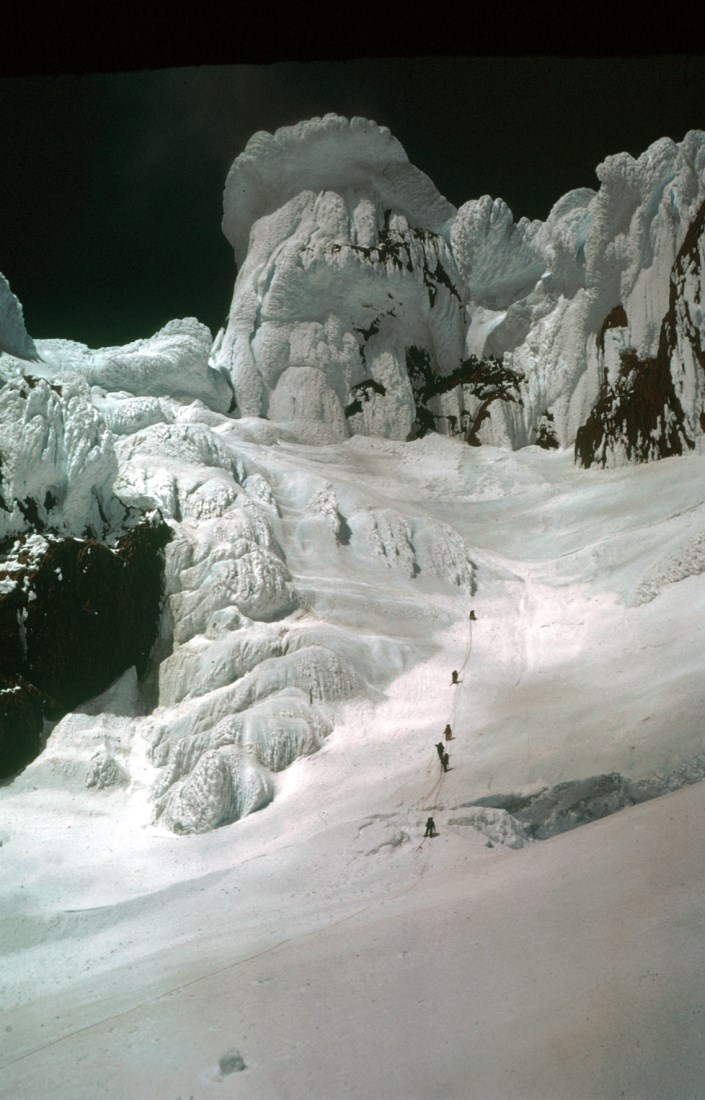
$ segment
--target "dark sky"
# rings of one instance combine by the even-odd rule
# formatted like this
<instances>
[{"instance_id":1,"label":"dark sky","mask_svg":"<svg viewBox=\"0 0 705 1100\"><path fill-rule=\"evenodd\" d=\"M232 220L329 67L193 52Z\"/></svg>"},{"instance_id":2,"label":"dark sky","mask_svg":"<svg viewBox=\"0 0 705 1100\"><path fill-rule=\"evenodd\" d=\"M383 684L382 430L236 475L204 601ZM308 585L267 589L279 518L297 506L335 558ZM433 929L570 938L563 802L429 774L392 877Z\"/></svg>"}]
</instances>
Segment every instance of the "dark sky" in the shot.
<instances>
[{"instance_id":1,"label":"dark sky","mask_svg":"<svg viewBox=\"0 0 705 1100\"><path fill-rule=\"evenodd\" d=\"M0 267L23 304L28 331L35 338L61 336L103 347L151 334L170 318L195 314L215 331L225 316L232 293L235 261L220 229L223 184L231 163L255 130L269 130L330 111L348 116L360 114L388 126L415 163L454 205L486 193L506 199L517 217L545 218L552 204L570 188L597 185L593 169L606 155L625 150L636 156L661 135L680 140L689 129L705 128L705 58L699 54L625 57L454 56L340 59L72 74L34 72L0 77Z\"/></svg>"}]
</instances>

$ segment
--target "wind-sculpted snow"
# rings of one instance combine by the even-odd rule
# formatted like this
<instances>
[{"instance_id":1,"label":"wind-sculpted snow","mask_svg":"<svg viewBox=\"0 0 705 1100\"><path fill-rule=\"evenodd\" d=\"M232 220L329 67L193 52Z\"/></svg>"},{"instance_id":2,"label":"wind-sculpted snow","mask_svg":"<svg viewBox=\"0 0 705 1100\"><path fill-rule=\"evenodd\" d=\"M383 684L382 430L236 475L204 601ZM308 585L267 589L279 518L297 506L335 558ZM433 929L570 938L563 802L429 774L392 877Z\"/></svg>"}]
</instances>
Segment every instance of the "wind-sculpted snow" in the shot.
<instances>
[{"instance_id":1,"label":"wind-sculpted snow","mask_svg":"<svg viewBox=\"0 0 705 1100\"><path fill-rule=\"evenodd\" d=\"M26 330L22 306L19 300L12 291L6 277L0 272L0 376L3 370L2 353L32 362L37 360L39 356L36 346Z\"/></svg>"},{"instance_id":2,"label":"wind-sculpted snow","mask_svg":"<svg viewBox=\"0 0 705 1100\"><path fill-rule=\"evenodd\" d=\"M226 187L224 229L241 264L227 326L215 340L211 362L231 378L239 410L246 416L266 416L284 425L304 442L330 443L359 432L405 439L413 429L417 412L406 366L406 350L413 345L427 350L440 375L457 368L462 357L464 328L459 275L449 245L449 224L456 211L437 192L426 176L410 165L399 143L373 122L329 116L275 132L256 135L232 167ZM449 411L458 414L458 398L445 400Z\"/></svg>"},{"instance_id":3,"label":"wind-sculpted snow","mask_svg":"<svg viewBox=\"0 0 705 1100\"><path fill-rule=\"evenodd\" d=\"M266 805L272 798L272 788L268 778L234 752L211 750L203 754L188 777L176 784L159 806L163 824L177 833L200 833L236 820Z\"/></svg>"},{"instance_id":4,"label":"wind-sculpted snow","mask_svg":"<svg viewBox=\"0 0 705 1100\"><path fill-rule=\"evenodd\" d=\"M38 345L43 361L33 372L56 381L75 374L100 391L116 393L125 392L134 396L198 399L211 408L226 412L232 403L232 392L226 379L209 365L212 337L209 329L195 318L173 319L151 337L138 339L128 345L95 349L71 340L40 340Z\"/></svg>"},{"instance_id":5,"label":"wind-sculpted snow","mask_svg":"<svg viewBox=\"0 0 705 1100\"><path fill-rule=\"evenodd\" d=\"M160 771L154 790L156 813L162 823L179 832L199 832L237 819L269 802L275 791L269 772L279 772L298 758L316 751L333 726L324 704L347 699L363 687L355 671L332 650L318 644L307 645L305 637L285 638L260 634L259 646L244 629L242 638L231 639L228 665L221 664L203 694L185 701L164 720L158 716L149 756ZM223 654L223 647L212 646L209 653ZM168 703L169 694L159 697Z\"/></svg>"},{"instance_id":6,"label":"wind-sculpted snow","mask_svg":"<svg viewBox=\"0 0 705 1100\"><path fill-rule=\"evenodd\" d=\"M451 238L454 257L471 298L476 304L492 310L504 310L531 291L544 270L545 262L541 244L543 224L522 219L518 224L514 223L511 211L501 198L493 201L488 195L462 205L452 224Z\"/></svg>"},{"instance_id":7,"label":"wind-sculpted snow","mask_svg":"<svg viewBox=\"0 0 705 1100\"><path fill-rule=\"evenodd\" d=\"M617 464L679 453L672 442L671 421L685 421L679 446L686 449L702 433L703 349L703 315L697 304L702 296L703 244L702 205L705 200L705 133L692 130L679 145L668 139L658 140L636 160L625 153L609 157L596 169L601 188L594 194L585 189L567 195L555 205L544 227L522 221L513 226L503 205L482 200L462 208L452 230L459 267L472 289L467 349L479 354L504 354L506 364L523 373L522 405L494 405L481 439L515 447L536 441L542 416L550 412L557 442L569 447L591 414L596 422L585 437L577 455L582 464ZM624 354L649 366L643 382L650 392L644 400L653 408L641 431L653 441L649 447L627 437L618 409L615 424L605 422L604 446L598 424L613 414L604 389L616 382ZM498 252L495 280L514 275L516 290L500 299L488 274L486 290L470 260L489 263L492 247ZM531 266L532 247L543 255L544 269L532 289L523 291L517 286L523 270L527 283L537 270ZM658 419L658 401L667 411Z\"/></svg>"},{"instance_id":8,"label":"wind-sculpted snow","mask_svg":"<svg viewBox=\"0 0 705 1100\"><path fill-rule=\"evenodd\" d=\"M651 363L669 314L669 365L652 380L671 415L685 418L681 445L688 448L703 431L701 422L705 341L701 309L703 227L696 221L705 196L705 134L694 130L679 144L664 137L635 159L625 152L609 157L596 169L600 189L579 188L557 200L545 222L516 221L502 199L474 198L455 211L408 161L398 141L373 122L330 115L268 134L257 133L232 166L226 187L223 227L240 265L230 315L214 344L211 363L231 379L242 415L269 417L302 443L328 444L358 433L404 439L431 429L453 434L476 415L481 405L467 386L429 387L429 379L453 375L470 356L494 358L523 379L518 399L494 401L467 439L516 448L546 440L545 424L551 422L551 446L570 447L591 416L599 422L611 415L604 402L604 385L615 383L623 353ZM604 444L591 424L576 454L581 464L638 461L674 453L667 416L643 428L655 446ZM689 265L683 262L683 245L688 242ZM429 404L420 391L438 393ZM677 396L667 393L670 374ZM621 431L606 422L606 434Z\"/></svg>"},{"instance_id":9,"label":"wind-sculpted snow","mask_svg":"<svg viewBox=\"0 0 705 1100\"><path fill-rule=\"evenodd\" d=\"M398 569L409 578L429 573L469 595L473 590L473 570L464 541L450 526L421 519L410 519L390 509L355 513L350 522L352 529L366 540L374 556L390 568Z\"/></svg>"},{"instance_id":10,"label":"wind-sculpted snow","mask_svg":"<svg viewBox=\"0 0 705 1100\"><path fill-rule=\"evenodd\" d=\"M646 603L656 598L665 586L676 583L690 577L697 576L705 572L705 532L700 532L682 541L671 549L648 569L636 586L633 597L634 604Z\"/></svg>"}]
</instances>

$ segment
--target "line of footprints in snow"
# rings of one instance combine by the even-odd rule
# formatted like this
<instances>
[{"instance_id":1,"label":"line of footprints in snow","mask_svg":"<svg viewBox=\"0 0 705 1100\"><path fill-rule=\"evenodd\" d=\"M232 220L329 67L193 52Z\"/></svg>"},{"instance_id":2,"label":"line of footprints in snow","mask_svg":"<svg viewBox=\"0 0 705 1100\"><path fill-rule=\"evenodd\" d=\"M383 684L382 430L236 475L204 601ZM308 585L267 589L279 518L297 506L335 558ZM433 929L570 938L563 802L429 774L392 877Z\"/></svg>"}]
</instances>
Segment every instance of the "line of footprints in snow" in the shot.
<instances>
[{"instance_id":1,"label":"line of footprints in snow","mask_svg":"<svg viewBox=\"0 0 705 1100\"><path fill-rule=\"evenodd\" d=\"M449 756L444 743L454 739L451 724L447 723L443 732L443 740L435 744L442 771L436 797L440 792L443 776L448 771L449 761ZM426 823L426 830L423 837L434 837L438 835L433 817L429 816ZM457 670L452 670L450 686L460 685L459 674ZM468 645L468 650L463 667L464 668L468 660L472 638L472 626L469 627L470 635ZM477 621L474 609L469 612L469 622ZM453 704L451 717L454 717L457 701L457 696ZM423 839L419 847L423 846Z\"/></svg>"}]
</instances>

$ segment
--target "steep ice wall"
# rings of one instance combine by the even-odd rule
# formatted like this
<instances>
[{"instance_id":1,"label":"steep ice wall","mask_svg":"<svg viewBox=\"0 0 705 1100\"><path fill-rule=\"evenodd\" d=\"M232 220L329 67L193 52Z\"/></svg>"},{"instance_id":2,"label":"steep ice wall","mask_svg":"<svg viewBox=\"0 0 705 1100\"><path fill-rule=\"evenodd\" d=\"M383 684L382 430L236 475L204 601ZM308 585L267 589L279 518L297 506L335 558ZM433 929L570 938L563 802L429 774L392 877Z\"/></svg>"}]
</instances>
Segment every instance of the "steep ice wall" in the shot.
<instances>
[{"instance_id":1,"label":"steep ice wall","mask_svg":"<svg viewBox=\"0 0 705 1100\"><path fill-rule=\"evenodd\" d=\"M701 434L704 327L701 307L703 230L702 206L705 199L705 133L693 130L678 144L664 137L636 159L625 153L609 157L597 168L599 191L584 189L568 194L554 206L545 224L513 221L504 203L483 198L460 208L452 228L453 251L469 294L467 350L479 355L504 355L505 364L523 373L522 405L495 405L480 435L483 440L516 447L537 441L548 414L555 443L569 447L585 424L576 455L582 464L638 461L683 451ZM625 412L625 401L637 410Z\"/></svg>"},{"instance_id":2,"label":"steep ice wall","mask_svg":"<svg viewBox=\"0 0 705 1100\"><path fill-rule=\"evenodd\" d=\"M544 222L515 221L504 201L484 196L454 210L414 166L389 131L370 121L328 115L271 133L257 133L231 167L225 190L223 228L241 265L228 321L215 340L211 362L232 380L241 414L285 423L295 439L325 444L359 432L403 439L430 428L452 432L482 414L482 429L465 432L469 440L518 447L533 443L569 447L589 421L576 455L583 464L643 460L687 448L701 432L703 317L698 213L705 198L705 134L694 130L679 144L662 138L636 159L624 152L607 158L596 170L600 189L578 188L559 199ZM429 386L429 379L451 377L470 356L498 361L524 378L520 402L505 397L484 417L483 399L465 385ZM645 443L627 442L621 419L624 356L655 362L667 313L671 317L662 353L667 368L640 374L639 389L653 407L636 432ZM689 268L686 275L680 251L688 237Z\"/></svg>"},{"instance_id":3,"label":"steep ice wall","mask_svg":"<svg viewBox=\"0 0 705 1100\"><path fill-rule=\"evenodd\" d=\"M225 189L223 228L241 264L227 325L216 338L211 362L231 377L240 411L247 416L264 416L289 426L301 440L328 443L358 433L406 439L415 426L416 404L407 366L408 349L417 348L428 354L433 371L444 376L459 366L463 353L464 321L461 282L450 248L449 228L456 210L438 194L430 180L408 162L405 152L387 129L365 119L329 115L275 132L255 134L231 168ZM436 412L459 414L458 395L452 393L438 398Z\"/></svg>"},{"instance_id":4,"label":"steep ice wall","mask_svg":"<svg viewBox=\"0 0 705 1100\"><path fill-rule=\"evenodd\" d=\"M0 354L6 353L27 361L36 361L39 356L33 341L26 331L22 306L18 299L12 292L8 281L4 275L0 272Z\"/></svg>"}]
</instances>

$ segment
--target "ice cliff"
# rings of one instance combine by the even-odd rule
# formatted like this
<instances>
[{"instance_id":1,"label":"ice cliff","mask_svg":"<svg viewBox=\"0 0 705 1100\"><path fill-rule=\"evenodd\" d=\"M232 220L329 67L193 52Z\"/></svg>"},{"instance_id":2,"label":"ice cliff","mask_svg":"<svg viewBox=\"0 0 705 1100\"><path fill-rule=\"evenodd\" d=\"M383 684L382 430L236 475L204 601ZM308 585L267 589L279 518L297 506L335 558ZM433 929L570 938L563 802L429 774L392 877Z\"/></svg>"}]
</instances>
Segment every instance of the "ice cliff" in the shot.
<instances>
[{"instance_id":1,"label":"ice cliff","mask_svg":"<svg viewBox=\"0 0 705 1100\"><path fill-rule=\"evenodd\" d=\"M330 443L361 432L406 440L415 425L417 408L406 355L413 346L427 354L434 374L447 375L461 363L465 328L461 281L450 245L450 226L456 213L424 174L410 164L402 148L385 127L361 118L349 120L330 115L269 134L256 134L232 166L225 188L223 228L241 265L227 325L215 340L213 363L231 378L241 413L289 424L301 439ZM459 413L456 393L439 398L437 412Z\"/></svg>"}]
</instances>

